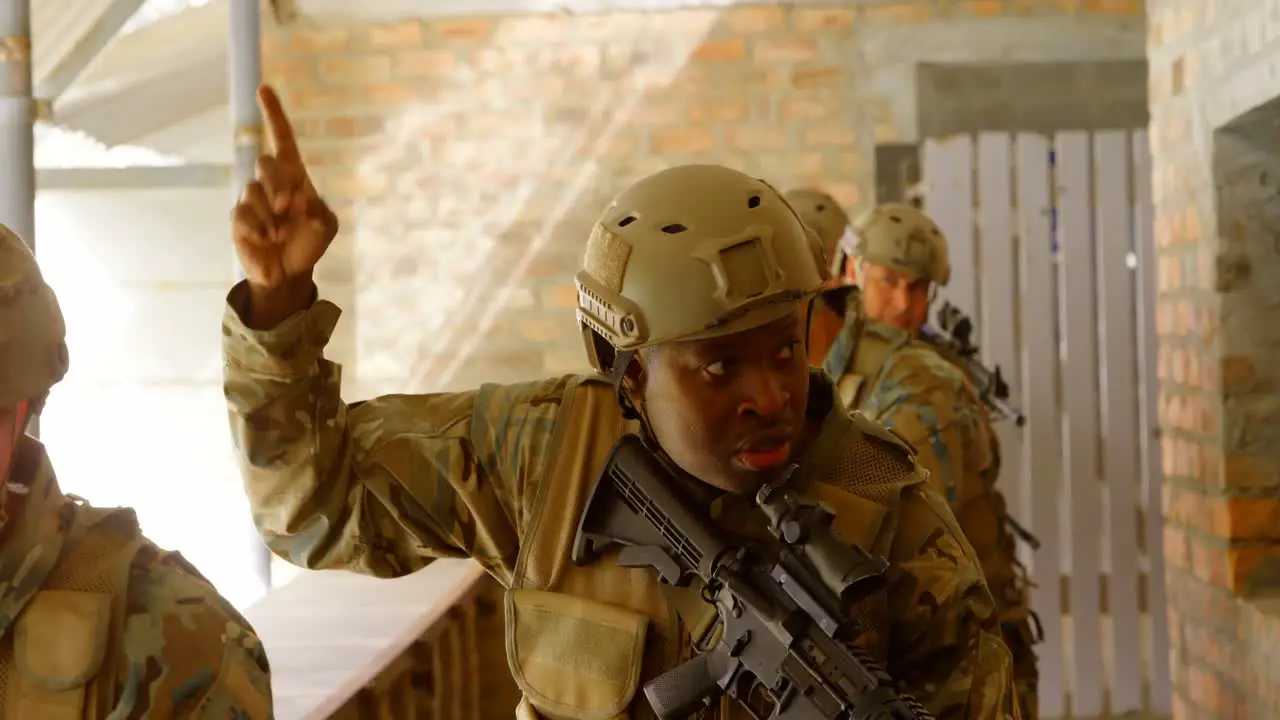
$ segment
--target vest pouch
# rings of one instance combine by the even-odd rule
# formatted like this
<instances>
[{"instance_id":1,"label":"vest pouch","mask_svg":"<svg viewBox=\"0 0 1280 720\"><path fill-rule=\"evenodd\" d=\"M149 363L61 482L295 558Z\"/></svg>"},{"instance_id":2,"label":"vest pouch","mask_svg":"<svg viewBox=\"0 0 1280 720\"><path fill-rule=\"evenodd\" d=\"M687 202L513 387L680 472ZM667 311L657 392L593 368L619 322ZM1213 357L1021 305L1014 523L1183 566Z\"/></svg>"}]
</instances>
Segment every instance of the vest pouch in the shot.
<instances>
[{"instance_id":1,"label":"vest pouch","mask_svg":"<svg viewBox=\"0 0 1280 720\"><path fill-rule=\"evenodd\" d=\"M17 690L18 717L46 720L79 720L83 715L86 700L85 688L98 673L105 658L111 624L112 597L107 594L58 590L49 590L36 593L16 622L14 633L14 660L20 686Z\"/></svg>"},{"instance_id":2,"label":"vest pouch","mask_svg":"<svg viewBox=\"0 0 1280 720\"><path fill-rule=\"evenodd\" d=\"M525 696L516 717L546 720L628 720L627 710L636 693L640 681L649 616L602 602L547 591L522 588L507 591L505 598L507 655L512 675Z\"/></svg>"}]
</instances>

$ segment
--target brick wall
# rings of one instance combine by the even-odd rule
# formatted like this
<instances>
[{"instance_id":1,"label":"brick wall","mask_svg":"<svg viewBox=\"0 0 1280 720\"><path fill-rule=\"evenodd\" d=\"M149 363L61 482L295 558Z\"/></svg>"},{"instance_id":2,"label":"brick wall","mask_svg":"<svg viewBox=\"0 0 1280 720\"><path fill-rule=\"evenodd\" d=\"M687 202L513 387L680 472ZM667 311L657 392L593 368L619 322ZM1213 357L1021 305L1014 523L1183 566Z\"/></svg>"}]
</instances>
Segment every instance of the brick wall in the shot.
<instances>
[{"instance_id":1,"label":"brick wall","mask_svg":"<svg viewBox=\"0 0 1280 720\"><path fill-rule=\"evenodd\" d=\"M1280 412L1276 411L1280 374L1275 360L1280 341L1273 298L1280 270L1274 239L1280 210L1276 203L1278 109L1271 102L1280 92L1280 4L1272 0L1152 0L1147 3L1158 274L1157 322L1167 520L1166 533L1176 717L1199 720L1280 717L1280 609L1272 598L1280 587Z\"/></svg>"},{"instance_id":2,"label":"brick wall","mask_svg":"<svg viewBox=\"0 0 1280 720\"><path fill-rule=\"evenodd\" d=\"M913 136L916 123L914 82L917 62L1056 60L1141 57L1140 0L934 0L869 4L741 7L627 14L447 18L357 25L306 18L266 38L266 75L281 87L320 185L337 207L346 228L326 269L326 282L338 289L355 335L356 393L459 388L585 367L572 315L572 278L591 221L609 197L635 178L673 162L712 161L733 164L779 184L821 183L850 207L870 199L874 143Z\"/></svg>"}]
</instances>

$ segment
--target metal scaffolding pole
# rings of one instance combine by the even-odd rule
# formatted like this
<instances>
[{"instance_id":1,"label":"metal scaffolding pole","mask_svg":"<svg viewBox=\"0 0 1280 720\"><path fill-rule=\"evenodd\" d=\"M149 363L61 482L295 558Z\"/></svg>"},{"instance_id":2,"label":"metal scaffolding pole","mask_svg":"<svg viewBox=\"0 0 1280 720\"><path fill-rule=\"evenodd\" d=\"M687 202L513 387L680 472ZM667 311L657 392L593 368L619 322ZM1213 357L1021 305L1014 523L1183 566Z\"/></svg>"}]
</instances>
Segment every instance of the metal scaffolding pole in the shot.
<instances>
[{"instance_id":1,"label":"metal scaffolding pole","mask_svg":"<svg viewBox=\"0 0 1280 720\"><path fill-rule=\"evenodd\" d=\"M256 161L262 146L262 116L257 100L257 89L261 81L261 21L259 0L230 0L229 49L230 112L233 129L234 147L234 161L232 177L233 202L237 199L244 186L254 178ZM261 588L264 594L271 588L271 553L262 542L256 530L251 528L256 575L262 584Z\"/></svg>"},{"instance_id":2,"label":"metal scaffolding pole","mask_svg":"<svg viewBox=\"0 0 1280 720\"><path fill-rule=\"evenodd\" d=\"M34 248L35 240L35 205L34 130L35 106L32 95L30 0L0 0L0 221L19 235Z\"/></svg>"}]
</instances>

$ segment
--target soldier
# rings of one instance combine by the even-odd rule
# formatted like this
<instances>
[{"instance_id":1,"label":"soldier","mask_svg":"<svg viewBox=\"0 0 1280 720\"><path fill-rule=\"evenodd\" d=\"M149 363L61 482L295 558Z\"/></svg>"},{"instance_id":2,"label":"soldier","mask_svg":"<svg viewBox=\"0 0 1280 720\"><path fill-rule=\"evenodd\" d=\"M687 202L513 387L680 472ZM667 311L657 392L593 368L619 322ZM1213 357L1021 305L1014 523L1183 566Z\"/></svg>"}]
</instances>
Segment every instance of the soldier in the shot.
<instances>
[{"instance_id":1,"label":"soldier","mask_svg":"<svg viewBox=\"0 0 1280 720\"><path fill-rule=\"evenodd\" d=\"M23 433L29 422L38 416L49 391L68 371L64 321L55 297L43 279L32 252L14 233L0 224L0 696L0 717L78 720L106 718L272 718L268 662L250 625L179 554L162 551L141 535L132 509L95 507L61 491L42 443Z\"/></svg>"},{"instance_id":2,"label":"soldier","mask_svg":"<svg viewBox=\"0 0 1280 720\"><path fill-rule=\"evenodd\" d=\"M1028 607L1026 572L1016 558L1015 538L1018 529L1008 517L1005 499L996 487L1000 466L998 441L986 409L962 368L947 355L918 337L937 287L948 283L950 269L945 237L926 214L908 205L885 204L864 213L854 221L848 275L859 287L843 329L831 346L823 366L835 380L841 397L850 407L861 410L912 442L935 487L946 495L960 524L977 553L1000 612L1005 641L1014 654L1016 683L1026 719L1037 717L1035 693L1038 674L1033 646L1040 633L1031 631L1035 619Z\"/></svg>"},{"instance_id":3,"label":"soldier","mask_svg":"<svg viewBox=\"0 0 1280 720\"><path fill-rule=\"evenodd\" d=\"M844 270L846 255L841 249L841 243L849 231L849 218L838 202L826 192L811 188L800 188L786 193L785 198L793 206L805 225L816 233L823 247L825 261L831 269L829 287L819 294L811 312L807 342L807 348L810 365L821 368L829 348L842 328L849 297L855 289L847 279Z\"/></svg>"},{"instance_id":4,"label":"soldier","mask_svg":"<svg viewBox=\"0 0 1280 720\"><path fill-rule=\"evenodd\" d=\"M305 568L340 568L382 577L404 576L440 557L473 557L505 586L507 653L513 676L524 693L517 718L651 718L639 685L690 656L692 645L711 630L714 611L693 588L661 586L651 570L619 566L611 556L579 567L570 558L577 519L611 448L623 433L646 433L690 479L687 489L728 532L750 529L753 492L797 461L800 493L834 506L845 538L892 562L890 587L859 605L868 629L857 641L942 719L1017 717L1009 673L1011 665L979 567L944 502L918 477L909 447L879 426L842 411L825 376L810 369L803 355L804 306L827 280L817 244L777 192L761 181L719 166L683 166L655 173L623 191L605 211L588 240L583 269L578 275L579 319L589 359L599 374L561 377L458 393L386 396L347 405L340 396L340 368L322 355L341 311L317 296L312 269L337 234L337 220L312 185L277 95L265 85L259 95L276 150L258 161L258 180L247 186L235 213L234 239L247 279L231 289L223 324L226 398L248 495L263 538L280 557ZM724 699L720 718L745 718L744 709Z\"/></svg>"}]
</instances>

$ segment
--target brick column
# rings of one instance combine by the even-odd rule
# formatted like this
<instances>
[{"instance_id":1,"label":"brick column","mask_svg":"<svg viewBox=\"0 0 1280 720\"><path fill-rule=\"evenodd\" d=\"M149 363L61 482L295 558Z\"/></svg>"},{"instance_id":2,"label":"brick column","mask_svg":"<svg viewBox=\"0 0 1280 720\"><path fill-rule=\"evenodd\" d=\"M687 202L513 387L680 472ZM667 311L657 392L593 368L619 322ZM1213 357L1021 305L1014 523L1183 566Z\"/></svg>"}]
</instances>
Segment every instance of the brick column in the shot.
<instances>
[{"instance_id":1,"label":"brick column","mask_svg":"<svg viewBox=\"0 0 1280 720\"><path fill-rule=\"evenodd\" d=\"M1280 278L1280 255L1276 254L1278 154L1276 128L1280 107L1270 104L1250 115L1248 111L1280 95L1274 76L1280 68L1272 2L1225 3L1200 0L1152 0L1148 5L1155 237L1158 265L1157 321L1166 523L1165 539L1176 719L1215 720L1280 717L1280 613L1270 600L1280 588L1280 371L1275 348L1280 336L1271 294Z\"/></svg>"}]
</instances>

